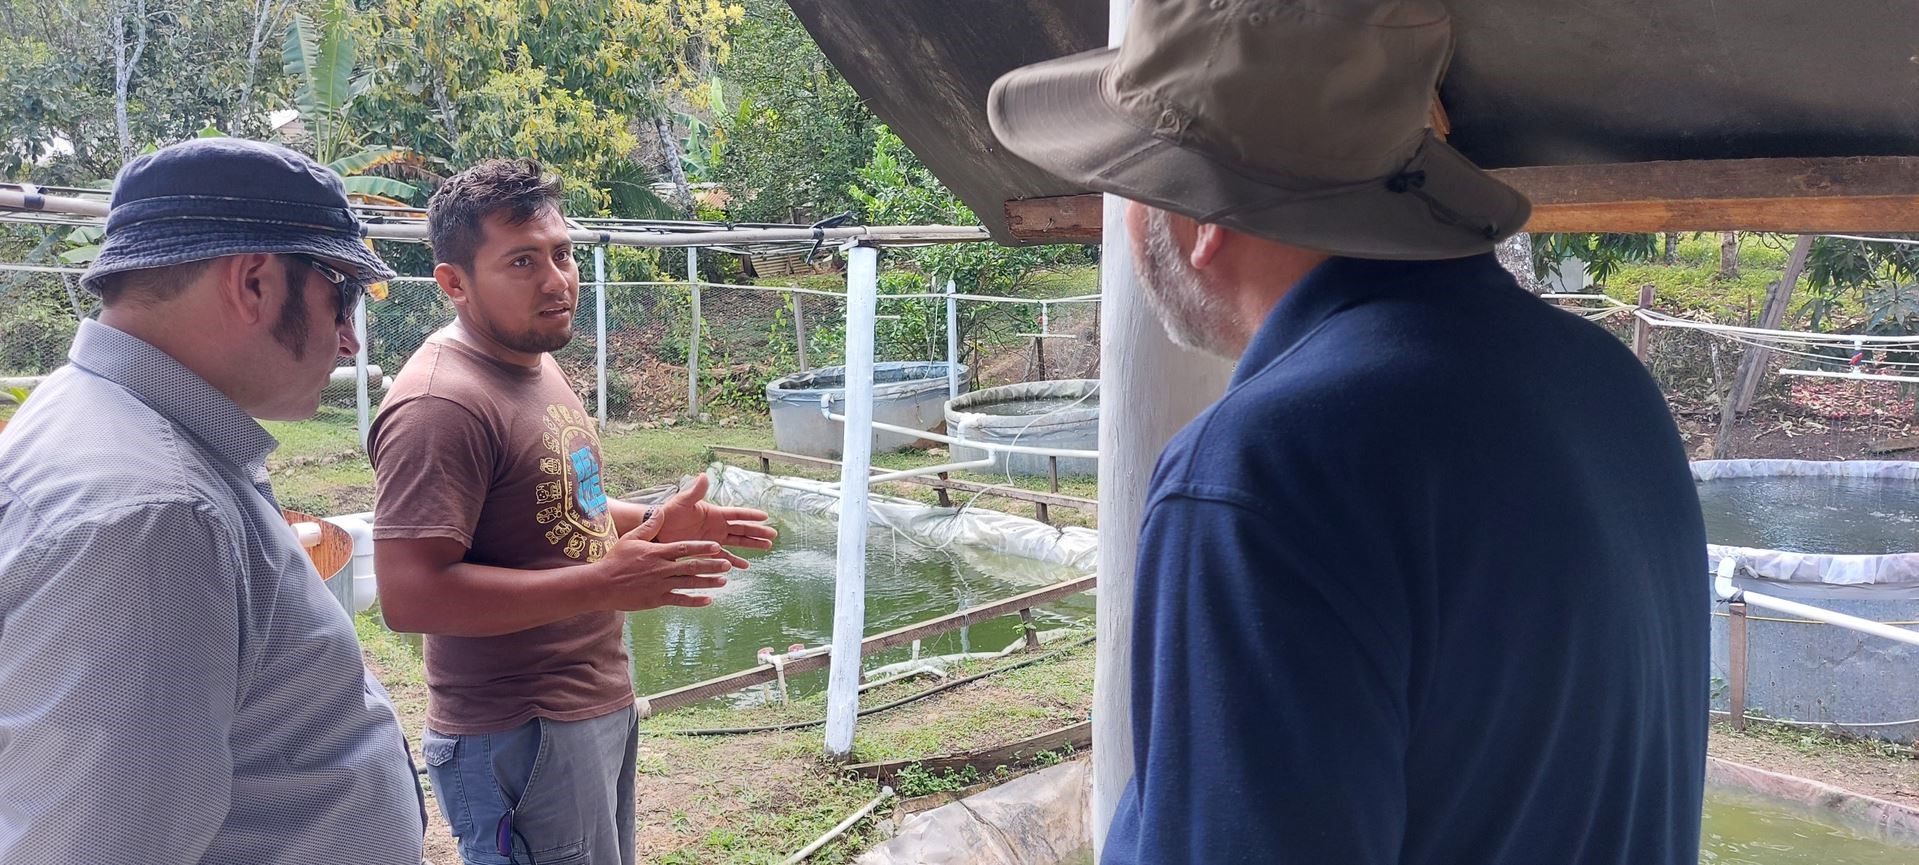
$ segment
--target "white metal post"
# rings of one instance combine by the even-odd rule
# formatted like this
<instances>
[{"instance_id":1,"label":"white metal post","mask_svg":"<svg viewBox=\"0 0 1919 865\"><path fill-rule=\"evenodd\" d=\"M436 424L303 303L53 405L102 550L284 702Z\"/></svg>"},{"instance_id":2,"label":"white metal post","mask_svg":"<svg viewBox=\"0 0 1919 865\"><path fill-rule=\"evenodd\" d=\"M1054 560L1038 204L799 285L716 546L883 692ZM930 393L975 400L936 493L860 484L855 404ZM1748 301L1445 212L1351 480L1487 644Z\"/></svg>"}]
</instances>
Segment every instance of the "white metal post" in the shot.
<instances>
[{"instance_id":1,"label":"white metal post","mask_svg":"<svg viewBox=\"0 0 1919 865\"><path fill-rule=\"evenodd\" d=\"M958 368L959 352L959 344L956 290L955 281L948 279L946 286L947 355L949 387L949 399L956 398L960 394Z\"/></svg>"},{"instance_id":2,"label":"white metal post","mask_svg":"<svg viewBox=\"0 0 1919 865\"><path fill-rule=\"evenodd\" d=\"M368 323L366 307L367 297L363 292L354 310L354 329L359 348L355 356L357 428L361 449L366 449L370 433L370 406L368 356Z\"/></svg>"},{"instance_id":3,"label":"white metal post","mask_svg":"<svg viewBox=\"0 0 1919 865\"><path fill-rule=\"evenodd\" d=\"M865 559L867 546L869 474L873 436L872 415L878 248L861 244L849 250L847 272L846 371L845 410L833 633L829 677L825 745L829 758L844 758L852 752L858 701L865 600Z\"/></svg>"},{"instance_id":4,"label":"white metal post","mask_svg":"<svg viewBox=\"0 0 1919 865\"><path fill-rule=\"evenodd\" d=\"M1101 407L1099 427L1099 534L1096 672L1093 711L1094 765L1092 831L1097 859L1119 799L1133 773L1131 697L1133 598L1139 527L1151 472L1167 440L1223 392L1231 371L1223 361L1174 346L1141 295L1125 223L1125 201L1109 194L1104 198L1101 261ZM1132 0L1109 0L1109 44L1117 45L1124 33Z\"/></svg>"},{"instance_id":5,"label":"white metal post","mask_svg":"<svg viewBox=\"0 0 1919 865\"><path fill-rule=\"evenodd\" d=\"M607 417L607 366L606 362L607 340L607 289L605 275L605 245L594 246L594 271L596 287L595 295L596 341L596 391L597 395L596 418L601 429L605 428Z\"/></svg>"},{"instance_id":6,"label":"white metal post","mask_svg":"<svg viewBox=\"0 0 1919 865\"><path fill-rule=\"evenodd\" d=\"M691 295L691 317L688 348L688 402L690 418L697 418L700 413L699 386L701 327L702 322L701 301L701 285L699 280L697 247L687 247L687 274Z\"/></svg>"}]
</instances>

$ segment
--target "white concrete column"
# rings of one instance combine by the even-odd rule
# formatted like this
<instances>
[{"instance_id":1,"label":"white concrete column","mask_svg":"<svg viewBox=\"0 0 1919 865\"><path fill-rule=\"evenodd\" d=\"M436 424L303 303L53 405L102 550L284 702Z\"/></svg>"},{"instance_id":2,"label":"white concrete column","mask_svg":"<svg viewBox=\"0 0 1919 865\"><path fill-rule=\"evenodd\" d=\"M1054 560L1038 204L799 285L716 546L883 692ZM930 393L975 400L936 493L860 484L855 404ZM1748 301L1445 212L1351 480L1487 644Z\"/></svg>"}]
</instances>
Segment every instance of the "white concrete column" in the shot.
<instances>
[{"instance_id":1,"label":"white concrete column","mask_svg":"<svg viewBox=\"0 0 1919 865\"><path fill-rule=\"evenodd\" d=\"M1150 475L1167 440L1225 391L1231 367L1222 360L1174 346L1141 295L1125 223L1125 201L1109 194L1104 201L1101 261L1101 410L1099 436L1099 545L1097 605L1097 659L1093 708L1094 776L1092 825L1096 856L1102 850L1112 816L1133 770L1133 742L1130 716L1134 579L1139 528ZM1132 0L1110 0L1109 41L1119 44Z\"/></svg>"}]
</instances>

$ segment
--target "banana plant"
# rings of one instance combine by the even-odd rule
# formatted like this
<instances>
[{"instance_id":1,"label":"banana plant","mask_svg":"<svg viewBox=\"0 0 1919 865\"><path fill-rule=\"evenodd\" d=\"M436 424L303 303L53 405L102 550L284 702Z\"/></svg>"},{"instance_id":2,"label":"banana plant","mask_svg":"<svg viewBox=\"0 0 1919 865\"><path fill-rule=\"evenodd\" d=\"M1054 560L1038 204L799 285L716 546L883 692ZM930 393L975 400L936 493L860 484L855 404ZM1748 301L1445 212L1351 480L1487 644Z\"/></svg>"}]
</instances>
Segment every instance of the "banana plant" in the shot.
<instances>
[{"instance_id":1,"label":"banana plant","mask_svg":"<svg viewBox=\"0 0 1919 865\"><path fill-rule=\"evenodd\" d=\"M359 203L407 206L419 197L419 188L395 178L369 173L381 167L430 176L424 157L407 149L383 146L360 146L347 123L353 102L366 91L371 79L368 73L355 74L357 40L351 26L352 8L343 0L333 0L323 8L317 20L297 11L289 26L283 51L283 69L296 83L295 104L312 141L313 157L340 175L349 198ZM377 300L386 298L386 283L368 286L368 293Z\"/></svg>"},{"instance_id":2,"label":"banana plant","mask_svg":"<svg viewBox=\"0 0 1919 865\"><path fill-rule=\"evenodd\" d=\"M365 92L370 80L366 73L355 75L357 40L351 28L351 8L342 0L334 0L322 9L317 20L302 12L295 14L287 32L283 53L283 69L296 83L295 105L311 140L313 157L341 175L348 195L361 202L405 206L418 197L418 188L401 180L368 173L384 166L401 166L426 174L424 158L406 149L381 146L360 147L347 121L353 102Z\"/></svg>"}]
</instances>

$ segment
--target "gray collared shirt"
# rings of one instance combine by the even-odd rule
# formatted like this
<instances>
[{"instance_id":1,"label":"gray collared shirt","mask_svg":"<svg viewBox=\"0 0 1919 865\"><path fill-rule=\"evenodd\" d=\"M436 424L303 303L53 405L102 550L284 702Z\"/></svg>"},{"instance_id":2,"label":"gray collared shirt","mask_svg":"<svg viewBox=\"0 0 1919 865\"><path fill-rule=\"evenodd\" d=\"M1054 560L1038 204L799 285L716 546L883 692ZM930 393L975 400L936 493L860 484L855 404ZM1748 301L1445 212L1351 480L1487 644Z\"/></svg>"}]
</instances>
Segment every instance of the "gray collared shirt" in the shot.
<instances>
[{"instance_id":1,"label":"gray collared shirt","mask_svg":"<svg viewBox=\"0 0 1919 865\"><path fill-rule=\"evenodd\" d=\"M352 625L328 593L271 499L264 461L277 442L221 392L153 345L91 320L76 336L68 365L48 378L0 435L0 863L420 863L421 813L402 733L384 692L366 676Z\"/></svg>"}]
</instances>

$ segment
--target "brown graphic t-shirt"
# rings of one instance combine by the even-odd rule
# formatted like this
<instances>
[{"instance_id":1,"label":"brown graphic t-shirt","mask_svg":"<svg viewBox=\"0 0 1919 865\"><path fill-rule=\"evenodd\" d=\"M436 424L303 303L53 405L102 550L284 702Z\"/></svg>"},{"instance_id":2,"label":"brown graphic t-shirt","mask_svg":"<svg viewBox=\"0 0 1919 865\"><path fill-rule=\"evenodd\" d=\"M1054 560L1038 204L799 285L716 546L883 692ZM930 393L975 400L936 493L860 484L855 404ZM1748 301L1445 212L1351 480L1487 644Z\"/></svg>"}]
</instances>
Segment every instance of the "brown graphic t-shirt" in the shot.
<instances>
[{"instance_id":1,"label":"brown graphic t-shirt","mask_svg":"<svg viewBox=\"0 0 1919 865\"><path fill-rule=\"evenodd\" d=\"M468 546L467 562L524 570L548 569L598 561L616 536L601 478L601 457L594 425L550 354L536 370L505 363L441 332L435 334L405 363L371 427L368 449L377 478L374 539L450 538ZM425 662L429 691L428 725L451 735L507 731L536 716L565 721L598 717L634 702L619 612L592 612L512 634L491 637L425 636Z\"/></svg>"}]
</instances>

